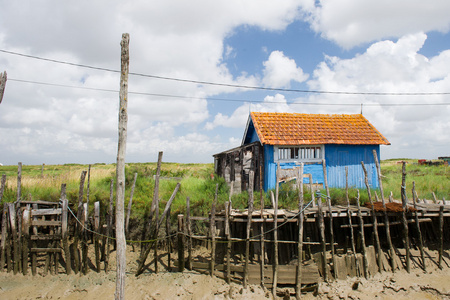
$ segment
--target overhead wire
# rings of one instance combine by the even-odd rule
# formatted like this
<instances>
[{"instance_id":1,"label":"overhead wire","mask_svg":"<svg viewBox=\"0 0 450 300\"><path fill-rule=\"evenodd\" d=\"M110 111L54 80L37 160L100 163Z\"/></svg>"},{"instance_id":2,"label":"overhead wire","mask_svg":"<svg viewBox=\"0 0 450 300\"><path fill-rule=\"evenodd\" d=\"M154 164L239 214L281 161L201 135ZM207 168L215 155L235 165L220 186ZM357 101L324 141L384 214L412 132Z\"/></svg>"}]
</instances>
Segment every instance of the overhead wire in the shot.
<instances>
[{"instance_id":1,"label":"overhead wire","mask_svg":"<svg viewBox=\"0 0 450 300\"><path fill-rule=\"evenodd\" d=\"M133 72L129 72L130 75L165 80L206 85L247 89L272 91L285 92L305 93L322 94L358 95L394 96L417 96L446 95L450 95L450 92L411 92L413 93L403 92L399 93L393 92L359 92L337 91L314 90L294 89L276 88L257 86L232 84L228 83L222 83L206 81L170 77ZM8 54L20 56L55 63L91 69L116 73L120 73L119 70L82 64L47 58L0 49L0 52Z\"/></svg>"},{"instance_id":2,"label":"overhead wire","mask_svg":"<svg viewBox=\"0 0 450 300\"><path fill-rule=\"evenodd\" d=\"M209 101L236 102L247 103L272 103L270 104L283 103L278 101L262 100L240 99L219 98L211 97L200 97L176 95L171 94L153 93L144 92L128 91L129 94L148 96L182 99L192 99L201 100L206 99ZM119 93L119 90L81 86L69 85L34 81L12 78L8 78L9 81L41 85L58 87L97 91ZM450 105L450 103L443 102L441 103L363 103L366 106L441 106ZM341 103L337 102L331 103L306 102L294 101L287 101L286 104L293 105L303 105L326 106L360 106L361 103Z\"/></svg>"}]
</instances>

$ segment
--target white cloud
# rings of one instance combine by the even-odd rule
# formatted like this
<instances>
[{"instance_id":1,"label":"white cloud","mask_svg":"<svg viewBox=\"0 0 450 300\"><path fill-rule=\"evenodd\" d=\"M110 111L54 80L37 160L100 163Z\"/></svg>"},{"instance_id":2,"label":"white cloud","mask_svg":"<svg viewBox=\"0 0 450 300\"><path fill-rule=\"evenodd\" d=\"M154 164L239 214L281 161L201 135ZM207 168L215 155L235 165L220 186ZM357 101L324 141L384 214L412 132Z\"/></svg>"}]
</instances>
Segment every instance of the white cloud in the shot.
<instances>
[{"instance_id":1,"label":"white cloud","mask_svg":"<svg viewBox=\"0 0 450 300\"><path fill-rule=\"evenodd\" d=\"M292 112L292 110L287 103L285 96L281 94L277 94L274 96L265 96L263 103L245 103L237 108L230 116L223 115L222 113L218 113L215 117L213 122L208 122L205 127L207 130L211 130L219 126L230 128L245 128L248 118L250 111L265 112Z\"/></svg>"},{"instance_id":2,"label":"white cloud","mask_svg":"<svg viewBox=\"0 0 450 300\"><path fill-rule=\"evenodd\" d=\"M305 1L302 5L305 16L309 21L313 29L325 38L333 41L345 48L350 48L357 45L383 39L384 38L399 37L421 31L427 32L432 31L448 32L450 28L450 19L448 13L450 9L450 2L443 0L424 1L420 0L401 0L393 1L387 0L369 1L336 0L332 1L320 0L322 1Z\"/></svg>"},{"instance_id":3,"label":"white cloud","mask_svg":"<svg viewBox=\"0 0 450 300\"><path fill-rule=\"evenodd\" d=\"M299 67L297 67L295 60L286 57L282 51L273 51L270 55L267 61L263 62L264 67L265 67L263 72L264 74L262 81L265 86L275 88L283 88L290 87L291 81L301 82L305 81L309 77L308 74L304 74L303 70Z\"/></svg>"},{"instance_id":4,"label":"white cloud","mask_svg":"<svg viewBox=\"0 0 450 300\"><path fill-rule=\"evenodd\" d=\"M368 48L366 52L351 59L341 59L337 57L327 57L314 72L314 78L308 82L310 89L332 91L398 93L439 93L448 92L448 87L450 83L450 70L443 70L442 65L450 65L450 50L443 51L437 56L428 58L418 53L426 39L426 34L420 33L400 38L397 42L383 41L375 43ZM403 157L405 152L418 157L425 157L430 158L440 156L450 144L450 136L442 133L450 126L449 114L450 108L446 105L417 106L407 104L443 104L446 98L442 95L402 96L360 95L333 95L312 96L310 100L319 102L355 104L362 103L369 103L363 109L364 115L393 143L392 150L387 146L385 152L392 157ZM359 110L358 106L347 106L337 105L333 107L321 108L321 112L341 113L345 110ZM375 103L387 105L395 106L380 106ZM417 146L419 140L421 147Z\"/></svg>"},{"instance_id":5,"label":"white cloud","mask_svg":"<svg viewBox=\"0 0 450 300\"><path fill-rule=\"evenodd\" d=\"M270 0L233 1L180 1L172 0L160 2L136 1L125 3L118 1L78 1L75 5L49 0L37 3L5 2L0 12L0 49L88 65L92 65L116 70L120 68L120 39L123 32L130 32L130 72L234 84L257 85L259 80L255 76L244 73L237 77L233 76L223 62L224 58L235 55L231 47L224 47L223 39L240 26L255 26L263 30L282 30L298 16L298 3L294 0L286 0L274 2ZM118 94L75 89L69 89L21 83L9 80L0 115L0 128L4 131L12 130L15 134L3 134L0 142L1 146L20 155L38 157L30 153L41 153L39 160L57 161L62 158L54 153L75 153L82 160L81 156L113 160L116 146ZM149 148L183 149L183 144L187 152L212 151L210 147L218 147L202 135L202 143L192 135L210 117L206 97L224 92L228 93L238 90L226 87L203 85L130 76L129 81L129 91L157 94L165 94L191 98L177 98L130 94L128 99L130 150L131 155L146 157ZM119 90L119 74L45 62L6 54L1 54L0 65L7 70L9 78L77 86L90 87ZM92 155L90 149L97 149L100 155ZM202 146L193 149L194 142ZM210 157L203 157L201 161L209 161ZM45 153L44 146L53 150ZM21 128L28 128L31 132L26 133Z\"/></svg>"}]
</instances>

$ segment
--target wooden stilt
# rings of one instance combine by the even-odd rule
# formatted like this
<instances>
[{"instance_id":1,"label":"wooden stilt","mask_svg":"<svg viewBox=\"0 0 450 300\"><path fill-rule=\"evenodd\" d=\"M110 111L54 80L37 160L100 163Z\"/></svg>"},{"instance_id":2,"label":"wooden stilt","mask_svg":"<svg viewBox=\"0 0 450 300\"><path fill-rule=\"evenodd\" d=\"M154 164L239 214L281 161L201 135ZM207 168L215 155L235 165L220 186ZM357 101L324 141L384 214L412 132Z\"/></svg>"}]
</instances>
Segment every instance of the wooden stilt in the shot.
<instances>
[{"instance_id":1,"label":"wooden stilt","mask_svg":"<svg viewBox=\"0 0 450 300\"><path fill-rule=\"evenodd\" d=\"M444 214L443 216L444 206L442 205L440 206L439 215L439 235L440 239L439 250L438 249L439 253L438 265L439 269L442 269L443 268L442 263L443 259L443 255L444 235Z\"/></svg>"},{"instance_id":2,"label":"wooden stilt","mask_svg":"<svg viewBox=\"0 0 450 300\"><path fill-rule=\"evenodd\" d=\"M328 208L329 223L330 231L330 242L331 254L333 266L333 273L335 278L337 278L338 271L337 269L338 267L336 261L334 245L334 232L333 221L332 210L330 193L328 185L327 176L326 164L325 159L322 159L323 172L324 176L324 184L326 191L327 198L326 201Z\"/></svg>"},{"instance_id":3,"label":"wooden stilt","mask_svg":"<svg viewBox=\"0 0 450 300\"><path fill-rule=\"evenodd\" d=\"M184 235L183 220L184 216L181 214L179 214L177 220L178 218L178 246L177 244L178 250L178 271L183 273L185 265L184 246Z\"/></svg>"},{"instance_id":4,"label":"wooden stilt","mask_svg":"<svg viewBox=\"0 0 450 300\"><path fill-rule=\"evenodd\" d=\"M318 208L317 212L317 216L319 228L319 233L321 246L322 264L322 270L324 281L326 282L329 280L328 275L328 267L326 255L326 247L325 228L324 219L322 207L322 200L320 195L320 191L316 191L317 207Z\"/></svg>"},{"instance_id":5,"label":"wooden stilt","mask_svg":"<svg viewBox=\"0 0 450 300\"><path fill-rule=\"evenodd\" d=\"M170 236L171 235L170 222L170 213L171 209L169 208L168 212L165 219L166 219L166 226L167 244L168 258L168 262L167 266L170 273L171 270L171 260L172 244L172 240Z\"/></svg>"},{"instance_id":6,"label":"wooden stilt","mask_svg":"<svg viewBox=\"0 0 450 300\"><path fill-rule=\"evenodd\" d=\"M22 269L23 275L27 275L28 269L28 261L29 247L30 237L29 233L31 220L31 209L30 205L27 205L23 212L22 231L23 239L23 248L22 246L23 253L22 262L23 264Z\"/></svg>"},{"instance_id":7,"label":"wooden stilt","mask_svg":"<svg viewBox=\"0 0 450 300\"><path fill-rule=\"evenodd\" d=\"M100 273L100 252L99 237L98 233L100 233L100 203L101 202L97 201L94 204L94 230L96 234L94 234L94 242L96 269L97 273Z\"/></svg>"},{"instance_id":8,"label":"wooden stilt","mask_svg":"<svg viewBox=\"0 0 450 300\"><path fill-rule=\"evenodd\" d=\"M88 219L87 220L88 214L88 208L87 203L83 203L82 226L82 271L84 275L86 275L88 270L88 264L87 260L88 256L88 247L87 243L88 241L86 228Z\"/></svg>"},{"instance_id":9,"label":"wooden stilt","mask_svg":"<svg viewBox=\"0 0 450 300\"><path fill-rule=\"evenodd\" d=\"M110 242L112 234L113 214L113 205L114 201L113 194L114 181L112 178L110 181L110 196L109 207L107 217L106 237L105 248L105 253L106 251L104 262L104 268L105 272L108 272L109 263L110 249Z\"/></svg>"},{"instance_id":10,"label":"wooden stilt","mask_svg":"<svg viewBox=\"0 0 450 300\"><path fill-rule=\"evenodd\" d=\"M368 180L368 175L363 161L361 161L361 163L364 173L366 189L367 189L368 197L371 207L371 211L373 226L373 232L375 236L375 239L377 251L377 263L379 272L381 272L383 267L382 261L382 257L383 253L381 247L380 241L378 233L378 225L376 213L374 207Z\"/></svg>"},{"instance_id":11,"label":"wooden stilt","mask_svg":"<svg viewBox=\"0 0 450 300\"><path fill-rule=\"evenodd\" d=\"M231 282L231 246L230 221L231 205L231 201L228 201L225 205L225 236L227 240L226 261L226 280L228 284Z\"/></svg>"},{"instance_id":12,"label":"wooden stilt","mask_svg":"<svg viewBox=\"0 0 450 300\"><path fill-rule=\"evenodd\" d=\"M357 190L357 197L356 202L358 211L358 215L360 228L361 247L363 256L363 269L364 277L368 279L368 263L366 246L365 242L364 223L361 212L360 204L359 201L360 197L359 190Z\"/></svg>"},{"instance_id":13,"label":"wooden stilt","mask_svg":"<svg viewBox=\"0 0 450 300\"><path fill-rule=\"evenodd\" d=\"M421 256L422 263L423 269L426 273L425 252L424 254L423 241L420 225L419 218L417 210L414 212L416 229L418 236L419 248ZM412 193L413 201L414 208L417 209L417 205L416 203L417 201L416 196L415 185L415 181L413 181Z\"/></svg>"},{"instance_id":14,"label":"wooden stilt","mask_svg":"<svg viewBox=\"0 0 450 300\"><path fill-rule=\"evenodd\" d=\"M298 207L299 211L298 220L298 235L297 254L298 252L297 260L296 283L296 299L301 299L302 271L303 249L303 221L304 217L303 208L304 201L303 196L303 170L304 166L301 162L298 172L297 181L299 197L299 202Z\"/></svg>"},{"instance_id":15,"label":"wooden stilt","mask_svg":"<svg viewBox=\"0 0 450 300\"><path fill-rule=\"evenodd\" d=\"M250 239L252 220L253 209L254 199L253 189L254 183L254 172L252 169L249 173L249 188L248 190L249 194L248 207L246 236L245 253L244 276L244 288L247 288L248 280L248 274L250 254Z\"/></svg>"},{"instance_id":16,"label":"wooden stilt","mask_svg":"<svg viewBox=\"0 0 450 300\"><path fill-rule=\"evenodd\" d=\"M212 205L210 217L210 227L211 247L211 251L210 272L210 276L214 276L215 265L216 237L215 214L216 216L216 205L218 194L218 184L216 184L215 195ZM245 287L245 282L244 285Z\"/></svg>"},{"instance_id":17,"label":"wooden stilt","mask_svg":"<svg viewBox=\"0 0 450 300\"><path fill-rule=\"evenodd\" d=\"M138 173L136 172L135 171L133 182L130 193L130 197L127 208L127 212L126 216L125 227L126 237L129 238L129 221L131 213L133 196L134 194L135 187Z\"/></svg>"},{"instance_id":18,"label":"wooden stilt","mask_svg":"<svg viewBox=\"0 0 450 300\"><path fill-rule=\"evenodd\" d=\"M261 280L260 283L261 287L265 288L264 276L265 270L265 238L264 234L265 222L266 219L264 215L264 198L263 181L262 166L261 164L259 168L260 188L260 214L261 218L265 221L261 222L260 223L260 276ZM262 154L261 152L261 156L262 158Z\"/></svg>"},{"instance_id":19,"label":"wooden stilt","mask_svg":"<svg viewBox=\"0 0 450 300\"><path fill-rule=\"evenodd\" d=\"M32 274L34 277L37 273L37 254L36 252L32 252L31 255ZM33 234L36 235L38 234L37 226L33 226ZM33 248L37 248L37 241L35 240L32 241L32 246ZM38 209L38 205L37 204L33 204L32 207L34 209ZM33 220L37 220L38 219L37 217L33 217Z\"/></svg>"},{"instance_id":20,"label":"wooden stilt","mask_svg":"<svg viewBox=\"0 0 450 300\"><path fill-rule=\"evenodd\" d=\"M6 255L7 243L6 245L7 235L7 223L8 215L7 210L8 212L8 207L5 202L3 205L2 217L1 236L1 242L0 246L1 250L0 263L0 271L5 271L4 266L5 268Z\"/></svg>"},{"instance_id":21,"label":"wooden stilt","mask_svg":"<svg viewBox=\"0 0 450 300\"><path fill-rule=\"evenodd\" d=\"M191 228L190 209L190 199L188 196L186 199L186 218L187 238L187 243L188 253L187 268L190 270L192 270L192 243Z\"/></svg>"},{"instance_id":22,"label":"wooden stilt","mask_svg":"<svg viewBox=\"0 0 450 300\"><path fill-rule=\"evenodd\" d=\"M13 268L14 274L17 274L19 270L20 255L19 251L17 234L16 219L16 215L15 208L13 203L8 203L9 215L10 220L10 224L14 254L14 259Z\"/></svg>"},{"instance_id":23,"label":"wooden stilt","mask_svg":"<svg viewBox=\"0 0 450 300\"><path fill-rule=\"evenodd\" d=\"M71 274L71 259L69 246L68 233L68 201L66 197L66 184L62 184L61 187L61 201L62 205L61 222L61 235L63 246L65 257L66 270L66 274Z\"/></svg>"},{"instance_id":24,"label":"wooden stilt","mask_svg":"<svg viewBox=\"0 0 450 300\"><path fill-rule=\"evenodd\" d=\"M408 202L406 194L406 164L407 163L403 162L402 167L402 184L401 188L402 208L403 206L402 213L403 234L404 238L404 245L406 253L406 270L409 274L410 272L410 256L409 235L408 223L407 220L406 213L408 209L407 206L407 202Z\"/></svg>"},{"instance_id":25,"label":"wooden stilt","mask_svg":"<svg viewBox=\"0 0 450 300\"><path fill-rule=\"evenodd\" d=\"M352 220L352 213L350 209L350 202L348 192L348 168L346 165L345 169L346 179L346 184L345 195L346 193L347 211L348 221L350 228L350 236L352 251L353 256L355 261L356 269L356 275L358 276L362 275L358 272L360 272L359 265L356 253L355 241Z\"/></svg>"},{"instance_id":26,"label":"wooden stilt","mask_svg":"<svg viewBox=\"0 0 450 300\"><path fill-rule=\"evenodd\" d=\"M389 248L390 263L392 271L393 272L395 272L396 264L395 266L396 256L395 251L393 245L390 232L390 224L385 201L382 181L382 177L380 165L378 160L378 156L376 150L373 150L374 161L375 161L377 172L377 176L379 184L380 190L380 195L383 207L384 221L385 225L386 237Z\"/></svg>"}]
</instances>

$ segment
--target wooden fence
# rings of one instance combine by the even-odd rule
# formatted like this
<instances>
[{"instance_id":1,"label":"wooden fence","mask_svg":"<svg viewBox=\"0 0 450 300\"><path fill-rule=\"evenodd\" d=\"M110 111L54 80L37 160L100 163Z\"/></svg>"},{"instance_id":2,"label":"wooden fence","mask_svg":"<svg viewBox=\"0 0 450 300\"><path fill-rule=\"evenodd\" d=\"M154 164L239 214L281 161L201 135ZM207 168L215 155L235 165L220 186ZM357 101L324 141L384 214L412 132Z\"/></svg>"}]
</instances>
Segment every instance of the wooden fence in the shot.
<instances>
[{"instance_id":1,"label":"wooden fence","mask_svg":"<svg viewBox=\"0 0 450 300\"><path fill-rule=\"evenodd\" d=\"M186 198L186 215L178 215L178 224L170 224L171 205L180 187L178 183L160 216L158 189L161 155L156 178L154 199L149 217L145 222L140 249L139 265L135 271L138 276L147 270L146 260L150 253L155 257L168 256L168 270L182 272L185 268L223 278L228 282L239 282L246 286L250 284L259 284L272 289L275 294L279 286L294 286L297 294L312 287L322 280L344 279L348 276L372 276L377 272L416 268L449 267L449 236L444 234L450 227L450 202L443 200L425 201L418 198L413 186L413 199L407 200L404 183L406 172L403 168L402 201L397 203L391 198L385 202L382 189L373 199L368 188L369 200L366 206L360 207L359 196L355 199L347 199L347 205L332 205L326 182L324 192L316 191L313 199L303 200L303 184L297 185L299 204L296 210L278 209L278 188L271 196L272 207L266 209L262 200L260 209L254 210L254 193L249 189L248 209L242 210L233 209L231 193L224 210L217 211L217 192L208 216L191 216L190 198ZM108 272L110 251L114 244L113 207L112 187L106 218L100 217L100 202L94 202L94 216L88 216L88 203L83 202L84 180L87 172L81 174L78 204L71 208L65 194L65 184L61 188L61 198L59 202L27 201L20 199L14 203L3 203L0 251L0 270L10 272L27 274L30 266L33 275L37 274L37 264L43 265L42 274L59 274L61 264L68 275L72 272L85 274L91 269ZM89 245L94 247L93 267L89 267L88 259ZM207 254L193 256L198 245L206 247ZM298 179L304 177L302 165L296 170ZM158 272L158 259L154 259L154 271ZM132 200L132 194L126 219L129 220ZM250 170L249 179L252 183L255 175Z\"/></svg>"}]
</instances>

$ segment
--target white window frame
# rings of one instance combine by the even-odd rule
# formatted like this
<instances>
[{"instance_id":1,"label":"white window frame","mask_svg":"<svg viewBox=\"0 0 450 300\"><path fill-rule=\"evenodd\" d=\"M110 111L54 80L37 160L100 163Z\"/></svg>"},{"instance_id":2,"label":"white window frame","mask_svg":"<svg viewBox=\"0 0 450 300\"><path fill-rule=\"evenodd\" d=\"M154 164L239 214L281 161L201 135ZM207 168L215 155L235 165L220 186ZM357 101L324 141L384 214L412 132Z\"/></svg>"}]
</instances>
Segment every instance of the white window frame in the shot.
<instances>
[{"instance_id":1,"label":"white window frame","mask_svg":"<svg viewBox=\"0 0 450 300\"><path fill-rule=\"evenodd\" d=\"M325 156L325 149L324 145L301 145L297 146L274 146L274 161L277 162L320 162Z\"/></svg>"}]
</instances>

